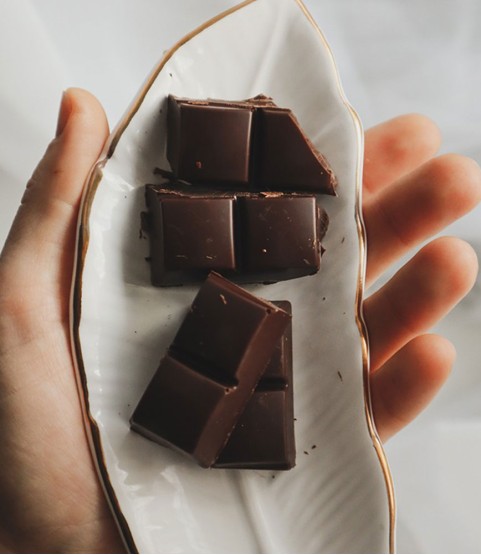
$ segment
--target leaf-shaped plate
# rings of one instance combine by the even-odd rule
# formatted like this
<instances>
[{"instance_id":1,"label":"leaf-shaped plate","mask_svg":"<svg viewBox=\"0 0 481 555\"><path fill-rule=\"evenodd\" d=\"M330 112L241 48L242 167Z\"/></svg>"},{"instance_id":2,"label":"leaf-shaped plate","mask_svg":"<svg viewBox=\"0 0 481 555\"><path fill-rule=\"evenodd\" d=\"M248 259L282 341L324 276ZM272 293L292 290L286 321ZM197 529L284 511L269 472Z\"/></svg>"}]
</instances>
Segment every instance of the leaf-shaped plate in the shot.
<instances>
[{"instance_id":1,"label":"leaf-shaped plate","mask_svg":"<svg viewBox=\"0 0 481 555\"><path fill-rule=\"evenodd\" d=\"M360 122L344 98L332 55L323 37L301 2L294 0L251 0L221 15L184 38L164 56L110 138L105 151L91 173L81 209L76 276L73 293L72 328L88 431L105 489L129 549L144 552L384 552L393 548L393 497L388 468L372 423L367 384L368 357L366 337L361 312L365 244L360 212L360 184L362 168L362 134ZM244 99L263 93L273 97L278 105L291 108L314 145L326 156L338 177L338 196L322 200L331 220L321 271L317 275L275 284L248 286L251 291L267 299L290 299L293 309L297 467L287 472L204 470L179 454L155 444L129 430L129 418L195 294L197 287L155 288L150 285L147 240L139 236L140 213L144 209L143 184L155 181L154 167L168 167L165 157L165 103L168 93L194 98Z\"/></svg>"}]
</instances>

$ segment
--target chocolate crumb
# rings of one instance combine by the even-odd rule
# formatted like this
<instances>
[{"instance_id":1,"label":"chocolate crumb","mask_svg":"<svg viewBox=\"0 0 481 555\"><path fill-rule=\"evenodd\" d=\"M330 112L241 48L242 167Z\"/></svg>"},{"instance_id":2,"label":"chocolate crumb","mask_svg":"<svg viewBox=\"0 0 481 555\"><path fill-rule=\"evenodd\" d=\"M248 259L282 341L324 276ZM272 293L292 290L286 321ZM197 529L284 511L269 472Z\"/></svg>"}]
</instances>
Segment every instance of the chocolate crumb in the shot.
<instances>
[{"instance_id":1,"label":"chocolate crumb","mask_svg":"<svg viewBox=\"0 0 481 555\"><path fill-rule=\"evenodd\" d=\"M339 377L341 382L343 382L343 377L340 371L337 371L337 373Z\"/></svg>"},{"instance_id":2,"label":"chocolate crumb","mask_svg":"<svg viewBox=\"0 0 481 555\"><path fill-rule=\"evenodd\" d=\"M304 451L304 453L305 455L309 455L308 451Z\"/></svg>"}]
</instances>

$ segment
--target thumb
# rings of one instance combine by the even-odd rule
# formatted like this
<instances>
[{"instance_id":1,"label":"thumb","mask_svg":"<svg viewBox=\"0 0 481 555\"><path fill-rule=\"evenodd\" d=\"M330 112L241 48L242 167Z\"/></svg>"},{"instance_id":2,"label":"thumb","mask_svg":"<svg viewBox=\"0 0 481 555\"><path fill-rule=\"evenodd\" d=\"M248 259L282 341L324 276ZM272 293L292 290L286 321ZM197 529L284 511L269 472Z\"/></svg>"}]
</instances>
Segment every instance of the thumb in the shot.
<instances>
[{"instance_id":1,"label":"thumb","mask_svg":"<svg viewBox=\"0 0 481 555\"><path fill-rule=\"evenodd\" d=\"M35 280L35 289L46 289L42 286L69 282L74 248L76 222L83 187L89 172L99 156L108 134L108 124L102 107L95 97L86 91L79 89L69 89L64 92L60 108L56 135L30 179L0 258L0 296L11 294L13 286L15 292L30 290ZM65 293L52 290L48 293Z\"/></svg>"}]
</instances>

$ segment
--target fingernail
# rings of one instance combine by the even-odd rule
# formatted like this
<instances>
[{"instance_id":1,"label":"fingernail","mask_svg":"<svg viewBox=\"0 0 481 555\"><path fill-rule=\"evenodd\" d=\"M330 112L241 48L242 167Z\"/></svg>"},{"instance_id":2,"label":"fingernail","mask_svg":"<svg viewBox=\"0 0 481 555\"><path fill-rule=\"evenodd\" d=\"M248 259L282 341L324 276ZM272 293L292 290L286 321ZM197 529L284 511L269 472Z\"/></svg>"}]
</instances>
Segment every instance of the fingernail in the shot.
<instances>
[{"instance_id":1,"label":"fingernail","mask_svg":"<svg viewBox=\"0 0 481 555\"><path fill-rule=\"evenodd\" d=\"M65 128L69 118L71 110L71 104L66 89L66 91L63 91L60 105L57 123L56 134L56 139L60 136Z\"/></svg>"}]
</instances>

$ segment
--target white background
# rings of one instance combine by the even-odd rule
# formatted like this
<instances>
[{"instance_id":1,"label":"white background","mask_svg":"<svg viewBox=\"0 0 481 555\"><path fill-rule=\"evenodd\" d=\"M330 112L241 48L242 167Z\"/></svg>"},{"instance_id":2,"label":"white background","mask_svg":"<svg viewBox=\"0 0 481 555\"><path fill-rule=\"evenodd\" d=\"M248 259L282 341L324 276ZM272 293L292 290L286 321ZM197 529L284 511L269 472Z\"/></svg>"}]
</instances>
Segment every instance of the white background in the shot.
<instances>
[{"instance_id":1,"label":"white background","mask_svg":"<svg viewBox=\"0 0 481 555\"><path fill-rule=\"evenodd\" d=\"M103 104L113 128L164 50L206 19L237 3L230 0L45 0L0 0L0 245L3 244L27 180L55 130L57 110L63 88L77 85L91 90ZM359 114L366 128L380 121L405 112L422 112L437 121L444 137L442 152L458 152L481 160L481 2L473 0L305 0L307 6L325 34L333 50L347 97ZM458 349L458 358L450 381L429 409L413 424L386 445L386 449L396 487L398 511L398 552L450 553L481 552L481 345L481 285L479 280L471 294L436 329L451 339ZM450 228L447 233L466 238L481 254L481 207Z\"/></svg>"}]
</instances>

